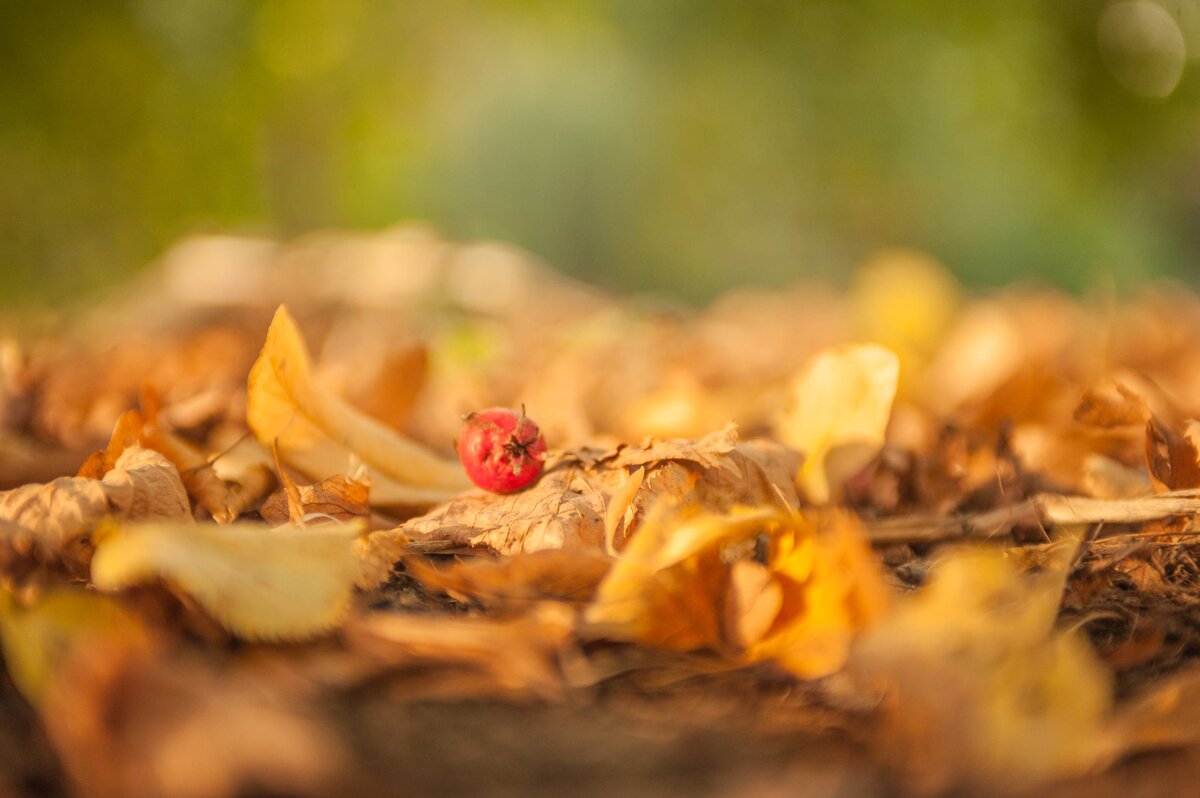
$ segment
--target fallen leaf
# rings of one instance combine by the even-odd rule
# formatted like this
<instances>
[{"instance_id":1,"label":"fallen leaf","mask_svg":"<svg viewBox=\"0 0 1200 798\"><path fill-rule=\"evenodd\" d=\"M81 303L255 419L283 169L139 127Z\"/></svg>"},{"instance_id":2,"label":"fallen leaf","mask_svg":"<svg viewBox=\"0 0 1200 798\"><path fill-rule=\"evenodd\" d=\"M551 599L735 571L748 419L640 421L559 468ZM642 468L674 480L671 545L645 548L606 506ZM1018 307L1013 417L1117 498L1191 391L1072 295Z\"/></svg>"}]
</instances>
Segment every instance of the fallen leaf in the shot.
<instances>
[{"instance_id":1,"label":"fallen leaf","mask_svg":"<svg viewBox=\"0 0 1200 798\"><path fill-rule=\"evenodd\" d=\"M701 510L683 511L661 505L643 525L603 582L585 617L596 635L682 651L707 649L741 661L772 660L806 678L828 674L841 668L853 637L875 620L887 603L887 591L860 528L844 513L793 514L775 509L736 509L724 515Z\"/></svg>"},{"instance_id":2,"label":"fallen leaf","mask_svg":"<svg viewBox=\"0 0 1200 798\"><path fill-rule=\"evenodd\" d=\"M1111 386L1090 387L1084 390L1073 415L1075 421L1085 425L1104 430L1141 426L1149 420L1150 413L1146 401L1138 394L1119 382Z\"/></svg>"},{"instance_id":3,"label":"fallen leaf","mask_svg":"<svg viewBox=\"0 0 1200 798\"><path fill-rule=\"evenodd\" d=\"M790 403L777 426L778 436L804 454L805 459L796 476L797 485L813 503L825 503L834 495L844 481L867 464L882 448L899 377L899 359L890 350L874 344L853 344L830 348L818 353L792 383Z\"/></svg>"},{"instance_id":4,"label":"fallen leaf","mask_svg":"<svg viewBox=\"0 0 1200 798\"><path fill-rule=\"evenodd\" d=\"M211 458L206 456L201 449L158 423L149 423L142 429L141 438L143 445L161 453L176 466L189 496L218 522L229 523L254 506L274 485L275 478L271 470L269 457L259 444L248 436L240 440L229 449Z\"/></svg>"},{"instance_id":5,"label":"fallen leaf","mask_svg":"<svg viewBox=\"0 0 1200 798\"><path fill-rule=\"evenodd\" d=\"M1156 492L1160 493L1200 487L1200 450L1191 435L1181 434L1157 417L1151 417L1146 425L1146 439L1145 450L1148 467Z\"/></svg>"},{"instance_id":6,"label":"fallen leaf","mask_svg":"<svg viewBox=\"0 0 1200 798\"><path fill-rule=\"evenodd\" d=\"M59 587L46 592L27 604L22 604L8 591L0 589L0 642L3 648L5 665L14 682L29 701L39 704L50 685L72 656L93 656L99 648L125 648L150 649L151 635L140 621L121 607L115 599L78 588Z\"/></svg>"},{"instance_id":7,"label":"fallen leaf","mask_svg":"<svg viewBox=\"0 0 1200 798\"><path fill-rule=\"evenodd\" d=\"M176 469L158 453L133 445L119 456L111 469L100 479L81 477L63 477L43 485L33 484L0 493L0 541L18 553L30 553L42 560L58 558L67 544L91 531L106 516L112 515L128 520L190 517L190 505Z\"/></svg>"},{"instance_id":8,"label":"fallen leaf","mask_svg":"<svg viewBox=\"0 0 1200 798\"><path fill-rule=\"evenodd\" d=\"M447 500L470 486L458 462L442 458L320 388L313 379L309 356L298 330L286 307L281 306L275 314L261 353L249 375L247 422L263 447L276 446L283 461L315 481L353 472L356 459L371 468L371 501L374 506L393 507L425 506Z\"/></svg>"},{"instance_id":9,"label":"fallen leaf","mask_svg":"<svg viewBox=\"0 0 1200 798\"><path fill-rule=\"evenodd\" d=\"M405 571L418 580L427 591L445 593L460 600L477 602L488 609L521 610L541 601L547 600L580 603L591 601L599 584L614 562L611 557L587 550L557 550L551 549L499 558L470 557L439 567L418 556L405 558Z\"/></svg>"},{"instance_id":10,"label":"fallen leaf","mask_svg":"<svg viewBox=\"0 0 1200 798\"><path fill-rule=\"evenodd\" d=\"M146 422L138 411L132 410L124 413L118 418L108 444L106 448L93 453L80 468L76 476L96 479L100 479L115 467L120 456L128 448L140 442L141 432Z\"/></svg>"},{"instance_id":11,"label":"fallen leaf","mask_svg":"<svg viewBox=\"0 0 1200 798\"><path fill-rule=\"evenodd\" d=\"M1095 766L1107 752L1106 728L1112 701L1111 676L1079 634L1054 630L1068 568L1078 547L1072 543L1054 545L1050 559L1028 574L996 550L957 549L942 558L925 588L899 602L893 613L863 635L854 648L850 671L881 686L884 692L881 738L893 765L905 773L917 789L936 793L961 784L1018 792L1032 789L1051 779L1080 774Z\"/></svg>"},{"instance_id":12,"label":"fallen leaf","mask_svg":"<svg viewBox=\"0 0 1200 798\"><path fill-rule=\"evenodd\" d=\"M315 484L296 486L298 496L300 517L315 515L339 521L347 521L369 515L368 499L370 486L341 475L336 475ZM289 498L283 489L269 496L259 511L265 521L271 524L289 523Z\"/></svg>"},{"instance_id":13,"label":"fallen leaf","mask_svg":"<svg viewBox=\"0 0 1200 798\"><path fill-rule=\"evenodd\" d=\"M941 337L954 318L961 291L952 274L940 263L924 252L899 248L890 248L876 252L857 269L849 294L858 331L868 340L875 341L897 353L903 365L901 376L906 383L911 381L940 342Z\"/></svg>"},{"instance_id":14,"label":"fallen leaf","mask_svg":"<svg viewBox=\"0 0 1200 798\"><path fill-rule=\"evenodd\" d=\"M47 692L42 713L48 738L78 792L98 798L225 798L257 792L281 795L314 796L357 790L344 741L315 709L312 694L294 679L283 679L186 655L152 658L112 656L74 657Z\"/></svg>"},{"instance_id":15,"label":"fallen leaf","mask_svg":"<svg viewBox=\"0 0 1200 798\"><path fill-rule=\"evenodd\" d=\"M1172 674L1163 681L1154 685L1131 701L1119 707L1111 728L1110 741L1112 757L1168 748L1189 748L1200 744L1200 732L1195 721L1200 708L1200 671L1193 666Z\"/></svg>"},{"instance_id":16,"label":"fallen leaf","mask_svg":"<svg viewBox=\"0 0 1200 798\"><path fill-rule=\"evenodd\" d=\"M351 620L342 633L348 647L393 674L392 679L407 698L561 699L566 688L562 661L572 647L574 613L560 604L541 604L522 617L500 621L488 619L385 613L375 613ZM405 684L406 675L416 684Z\"/></svg>"},{"instance_id":17,"label":"fallen leaf","mask_svg":"<svg viewBox=\"0 0 1200 798\"><path fill-rule=\"evenodd\" d=\"M237 636L257 640L305 639L329 630L344 617L361 570L357 543L365 528L360 524L324 524L307 527L281 527L270 529L247 523L226 525L175 523L154 523L109 529L97 542L91 565L92 582L100 589L110 591L161 578L197 601L204 610Z\"/></svg>"},{"instance_id":18,"label":"fallen leaf","mask_svg":"<svg viewBox=\"0 0 1200 798\"><path fill-rule=\"evenodd\" d=\"M795 503L792 475L798 459L793 451L777 444L754 441L739 443L733 426L699 440L651 441L642 447L626 446L608 452L580 451L561 454L530 489L506 496L478 490L463 495L399 527L397 532L418 543L440 543L444 548L485 549L504 555L548 549L620 549L634 532L646 509L661 498L684 504L702 504L722 509L739 504ZM614 521L611 538L606 538L606 520L614 499L624 506L619 524ZM643 482L632 486L629 475L644 469Z\"/></svg>"}]
</instances>

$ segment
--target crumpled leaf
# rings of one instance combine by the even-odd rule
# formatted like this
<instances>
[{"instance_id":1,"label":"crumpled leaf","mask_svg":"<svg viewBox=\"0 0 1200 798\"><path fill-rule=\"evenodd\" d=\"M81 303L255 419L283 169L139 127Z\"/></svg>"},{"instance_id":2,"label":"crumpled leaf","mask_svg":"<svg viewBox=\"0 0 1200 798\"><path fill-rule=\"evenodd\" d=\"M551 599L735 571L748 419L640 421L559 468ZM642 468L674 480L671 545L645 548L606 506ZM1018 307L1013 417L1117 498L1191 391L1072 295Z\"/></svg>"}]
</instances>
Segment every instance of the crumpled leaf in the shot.
<instances>
[{"instance_id":1,"label":"crumpled leaf","mask_svg":"<svg viewBox=\"0 0 1200 798\"><path fill-rule=\"evenodd\" d=\"M370 490L370 485L341 475L336 475L315 484L296 486L299 506L293 509L301 516L314 515L341 521L348 521L369 515L368 499ZM265 521L271 524L283 524L293 520L287 491L281 489L270 496L263 504L259 511Z\"/></svg>"},{"instance_id":2,"label":"crumpled leaf","mask_svg":"<svg viewBox=\"0 0 1200 798\"><path fill-rule=\"evenodd\" d=\"M1185 431L1181 433L1159 418L1152 416L1146 424L1146 459L1155 491L1159 493L1200 487L1200 449L1197 445L1197 422L1190 421Z\"/></svg>"},{"instance_id":3,"label":"crumpled leaf","mask_svg":"<svg viewBox=\"0 0 1200 798\"><path fill-rule=\"evenodd\" d=\"M606 517L613 518L614 528L607 539L614 549L620 549L629 538L648 507L661 498L725 509L738 504L794 503L797 499L791 481L798 459L795 453L775 443L753 441L738 443L736 429L733 425L699 440L651 441L642 447L628 446L605 452L586 450L564 453L530 489L504 496L477 489L400 526L396 531L419 543L440 542L446 548L481 548L505 555L551 549L606 548ZM644 478L635 491L628 490L628 479L639 469L644 469ZM614 498L625 506L612 508Z\"/></svg>"},{"instance_id":4,"label":"crumpled leaf","mask_svg":"<svg viewBox=\"0 0 1200 798\"><path fill-rule=\"evenodd\" d=\"M395 507L427 506L448 499L470 486L459 464L435 454L318 386L313 378L309 355L293 319L284 306L279 307L271 324L264 347L249 376L247 422L261 444L268 448L275 446L284 462L316 481L353 471L356 460L371 468L371 503L376 506Z\"/></svg>"},{"instance_id":5,"label":"crumpled leaf","mask_svg":"<svg viewBox=\"0 0 1200 798\"><path fill-rule=\"evenodd\" d=\"M0 589L0 642L3 648L4 662L10 676L27 699L36 704L42 700L48 687L71 657L94 655L97 648L135 648L148 650L151 640L149 632L137 618L126 611L113 598L76 588L59 587L41 594L29 604L21 605L9 591Z\"/></svg>"},{"instance_id":6,"label":"crumpled leaf","mask_svg":"<svg viewBox=\"0 0 1200 798\"><path fill-rule=\"evenodd\" d=\"M676 650L708 649L742 661L773 660L805 678L833 673L844 664L852 638L879 616L887 604L887 591L861 530L849 514L822 511L801 515L770 508L754 509L740 508L724 514L701 510L681 511L663 505L646 521L601 585L596 599L585 614L595 634Z\"/></svg>"},{"instance_id":7,"label":"crumpled leaf","mask_svg":"<svg viewBox=\"0 0 1200 798\"><path fill-rule=\"evenodd\" d=\"M162 454L176 466L189 495L219 523L230 523L257 503L275 483L268 455L256 441L248 436L214 458L206 457L202 450L159 424L147 424L142 433L142 444Z\"/></svg>"},{"instance_id":8,"label":"crumpled leaf","mask_svg":"<svg viewBox=\"0 0 1200 798\"><path fill-rule=\"evenodd\" d=\"M438 567L419 557L405 558L405 571L418 580L427 591L442 592L464 601L474 601L489 609L521 610L537 602L549 600L582 603L592 599L599 584L615 561L609 556L587 550L560 550L551 549L499 558L474 557L458 560L446 566Z\"/></svg>"},{"instance_id":9,"label":"crumpled leaf","mask_svg":"<svg viewBox=\"0 0 1200 798\"><path fill-rule=\"evenodd\" d=\"M867 464L882 448L899 377L899 358L887 348L873 344L849 344L826 349L816 355L792 383L790 403L777 426L779 437L803 452L805 459L796 476L797 485L809 500L816 503L826 503L844 481Z\"/></svg>"},{"instance_id":10,"label":"crumpled leaf","mask_svg":"<svg viewBox=\"0 0 1200 798\"><path fill-rule=\"evenodd\" d=\"M358 558L358 541L365 528L360 524L325 524L308 527L283 527L268 529L250 523L225 525L170 523L124 526L107 532L97 543L91 566L92 581L98 588L109 591L160 578L188 595L231 632L246 639L263 640L305 639L334 627L345 614L362 567Z\"/></svg>"},{"instance_id":11,"label":"crumpled leaf","mask_svg":"<svg viewBox=\"0 0 1200 798\"><path fill-rule=\"evenodd\" d=\"M32 484L0 493L0 540L16 552L33 552L40 560L60 556L65 545L88 532L106 516L112 515L129 520L190 517L190 506L178 473L172 465L158 453L138 446L130 446L117 458L112 468L99 479L84 477L63 477L46 484Z\"/></svg>"},{"instance_id":12,"label":"crumpled leaf","mask_svg":"<svg viewBox=\"0 0 1200 798\"><path fill-rule=\"evenodd\" d=\"M864 635L855 647L851 663L852 672L877 681L885 691L882 738L894 761L921 790L940 791L957 784L985 785L990 789L1028 790L1050 779L1082 773L1098 763L1108 749L1105 728L1112 701L1111 676L1079 634L1054 630L1067 570L1078 547L1071 544L1055 544L1048 562L1037 563L1038 571L1028 575L997 550L957 549L940 562L924 589L898 603L894 613Z\"/></svg>"}]
</instances>

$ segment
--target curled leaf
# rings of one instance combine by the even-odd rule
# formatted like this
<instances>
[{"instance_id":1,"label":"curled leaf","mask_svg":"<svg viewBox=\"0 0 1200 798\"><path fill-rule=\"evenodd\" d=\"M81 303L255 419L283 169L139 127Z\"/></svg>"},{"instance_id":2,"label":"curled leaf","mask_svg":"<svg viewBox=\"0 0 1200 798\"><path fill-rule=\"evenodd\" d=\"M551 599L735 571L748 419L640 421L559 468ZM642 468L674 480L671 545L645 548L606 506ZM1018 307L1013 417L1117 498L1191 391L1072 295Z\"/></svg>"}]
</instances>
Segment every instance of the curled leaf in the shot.
<instances>
[{"instance_id":1,"label":"curled leaf","mask_svg":"<svg viewBox=\"0 0 1200 798\"><path fill-rule=\"evenodd\" d=\"M743 661L773 660L805 678L834 672L845 662L851 639L883 611L888 595L869 549L852 517L839 513L815 513L804 517L773 509L736 509L724 515L700 510L681 512L661 505L645 522L608 575L585 616L596 634L677 650L710 649Z\"/></svg>"},{"instance_id":2,"label":"curled leaf","mask_svg":"<svg viewBox=\"0 0 1200 798\"><path fill-rule=\"evenodd\" d=\"M276 446L283 461L315 481L353 472L356 458L371 469L371 503L376 506L425 506L446 500L470 486L458 463L441 457L319 387L313 377L309 355L295 323L285 306L276 311L261 353L249 374L247 423L264 447Z\"/></svg>"},{"instance_id":3,"label":"curled leaf","mask_svg":"<svg viewBox=\"0 0 1200 798\"><path fill-rule=\"evenodd\" d=\"M335 626L347 611L360 570L357 542L364 528L356 523L268 529L252 524L215 525L209 524L158 523L122 527L108 532L98 543L91 565L93 584L107 591L161 578L191 597L232 633L248 639L298 639L311 637Z\"/></svg>"},{"instance_id":4,"label":"curled leaf","mask_svg":"<svg viewBox=\"0 0 1200 798\"><path fill-rule=\"evenodd\" d=\"M887 348L872 344L852 344L830 348L818 353L792 383L790 403L778 425L778 433L783 440L804 453L805 459L796 477L797 484L807 498L816 503L826 503L846 480L873 459L883 445L899 375L899 358Z\"/></svg>"},{"instance_id":5,"label":"curled leaf","mask_svg":"<svg viewBox=\"0 0 1200 798\"><path fill-rule=\"evenodd\" d=\"M101 479L82 477L63 477L46 484L32 484L0 493L0 541L20 554L31 553L41 559L52 559L61 555L65 545L87 533L106 516L112 515L131 520L155 518L190 518L190 506L178 473L172 465L158 453L138 446L132 446L124 450Z\"/></svg>"},{"instance_id":6,"label":"curled leaf","mask_svg":"<svg viewBox=\"0 0 1200 798\"><path fill-rule=\"evenodd\" d=\"M248 510L268 492L275 481L268 456L256 441L248 436L214 458L207 457L201 449L157 423L146 424L142 434L143 445L160 452L177 467L189 495L218 522L229 523Z\"/></svg>"}]
</instances>

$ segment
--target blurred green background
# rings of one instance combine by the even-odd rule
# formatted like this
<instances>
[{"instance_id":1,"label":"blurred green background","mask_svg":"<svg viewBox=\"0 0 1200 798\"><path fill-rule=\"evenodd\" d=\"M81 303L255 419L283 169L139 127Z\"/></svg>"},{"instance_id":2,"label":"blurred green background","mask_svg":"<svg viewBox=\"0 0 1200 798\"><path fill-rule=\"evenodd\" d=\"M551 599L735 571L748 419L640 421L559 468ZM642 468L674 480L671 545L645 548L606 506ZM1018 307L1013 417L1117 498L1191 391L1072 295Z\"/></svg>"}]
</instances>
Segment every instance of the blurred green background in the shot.
<instances>
[{"instance_id":1,"label":"blurred green background","mask_svg":"<svg viewBox=\"0 0 1200 798\"><path fill-rule=\"evenodd\" d=\"M1170 275L1191 279L1200 269L1200 30L1200 0L1079 0L787 2L780 0L457 0L373 2L357 0L6 0L0 6L0 283L8 304L86 291L146 265L177 237L197 230L231 230L287 236L322 227L378 228L410 217L429 220L453 237L497 237L526 247L567 271L609 286L661 290L697 300L736 282L781 284L806 276L838 276L876 246L900 244L928 249L974 286L1032 277L1076 288Z\"/></svg>"}]
</instances>

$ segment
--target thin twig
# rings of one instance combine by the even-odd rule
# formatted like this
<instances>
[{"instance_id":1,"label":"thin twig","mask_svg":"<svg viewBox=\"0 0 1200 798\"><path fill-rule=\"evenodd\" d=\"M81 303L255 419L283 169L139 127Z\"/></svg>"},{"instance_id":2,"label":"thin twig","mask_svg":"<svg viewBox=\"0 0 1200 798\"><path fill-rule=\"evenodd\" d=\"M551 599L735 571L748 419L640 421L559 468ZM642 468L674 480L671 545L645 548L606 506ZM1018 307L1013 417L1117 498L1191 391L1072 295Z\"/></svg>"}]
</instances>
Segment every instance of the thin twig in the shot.
<instances>
[{"instance_id":1,"label":"thin twig","mask_svg":"<svg viewBox=\"0 0 1200 798\"><path fill-rule=\"evenodd\" d=\"M1112 500L1052 494L1041 494L1025 501L977 514L948 517L917 515L885 519L868 523L868 537L874 543L881 545L900 543L929 543L960 539L985 539L1011 530L1014 526L1043 524L1049 526L1138 523L1177 516L1188 516L1200 513L1200 491L1182 491L1177 493L1122 500Z\"/></svg>"}]
</instances>

